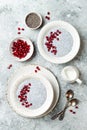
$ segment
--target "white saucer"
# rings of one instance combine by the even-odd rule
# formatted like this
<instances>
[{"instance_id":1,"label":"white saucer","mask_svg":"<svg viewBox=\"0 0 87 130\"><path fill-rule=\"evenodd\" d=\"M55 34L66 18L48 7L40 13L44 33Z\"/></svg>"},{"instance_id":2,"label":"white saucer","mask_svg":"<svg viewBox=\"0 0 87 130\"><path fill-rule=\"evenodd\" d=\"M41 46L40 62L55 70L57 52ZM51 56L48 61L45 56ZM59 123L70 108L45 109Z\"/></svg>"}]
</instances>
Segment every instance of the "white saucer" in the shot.
<instances>
[{"instance_id":1,"label":"white saucer","mask_svg":"<svg viewBox=\"0 0 87 130\"><path fill-rule=\"evenodd\" d=\"M16 74L18 74L13 76L12 77L8 82L7 98L8 98L9 103L14 110L19 114L26 117L33 118L41 117L46 115L53 110L53 109L57 103L59 98L59 86L57 81L54 75L48 70L40 66L39 67L40 70L37 69L37 66L39 65L31 65L27 66L21 68L23 69L18 70ZM42 77L45 77L43 81L45 81L45 83L48 82L46 83L50 85L47 85L51 88L50 83L51 83L51 84L53 88L54 94L53 93L52 95L52 91L50 88L50 92L51 92L49 102L51 103L46 103L44 109L43 109L39 112L40 113L36 112L33 114L32 116L32 113L30 117L30 113L25 112L28 114L26 115L22 115L24 114L19 111L19 107L15 109L15 104L13 107L13 101L11 100L11 96L14 96L12 95L13 87L16 88L13 86L18 86L14 84L20 82L20 78L21 79L27 76L29 77L29 75L36 75L38 78L38 75L41 79L42 80L41 76ZM54 99L53 96L53 95L54 95ZM53 100L51 99L53 98Z\"/></svg>"},{"instance_id":2,"label":"white saucer","mask_svg":"<svg viewBox=\"0 0 87 130\"><path fill-rule=\"evenodd\" d=\"M78 33L74 27L68 23L63 21L53 21L55 22L51 22L44 26L40 32L38 37L38 41L37 42L39 51L42 56L47 60L53 63L61 64L66 63L72 60L77 54L79 50L80 46L80 38ZM72 39L72 46L70 50L67 54L63 55L64 56L56 57L55 55L53 56L48 54L46 50L44 48L45 43L44 42L47 32L49 35L49 31L50 33L52 29L56 29L54 28L58 29L60 28L64 30L68 33L69 33ZM62 49L63 51L64 47L62 44ZM60 43L57 41L55 42L58 43L57 45ZM68 45L65 46L69 46L69 42L68 41ZM65 51L64 49L63 53Z\"/></svg>"}]
</instances>

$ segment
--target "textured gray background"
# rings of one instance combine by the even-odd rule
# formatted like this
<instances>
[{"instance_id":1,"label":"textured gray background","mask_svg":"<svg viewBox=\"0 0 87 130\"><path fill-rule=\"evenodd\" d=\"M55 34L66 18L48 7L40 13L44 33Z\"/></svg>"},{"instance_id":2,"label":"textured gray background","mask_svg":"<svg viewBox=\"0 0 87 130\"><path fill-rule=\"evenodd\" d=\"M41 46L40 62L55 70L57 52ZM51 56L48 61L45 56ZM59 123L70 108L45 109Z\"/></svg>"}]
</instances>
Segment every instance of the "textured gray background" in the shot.
<instances>
[{"instance_id":1,"label":"textured gray background","mask_svg":"<svg viewBox=\"0 0 87 130\"><path fill-rule=\"evenodd\" d=\"M13 0L0 0L0 130L47 130L45 129L54 130L83 130L87 130L87 0ZM22 66L32 64L30 63L38 64L42 65L50 69L57 77L59 81L61 90L61 97L59 103L54 111L49 115L43 118L37 119L28 119L21 117L14 112L9 106L6 99L6 90L7 86L6 84L9 77L14 71ZM32 31L27 28L24 21L26 14L30 11L36 11L41 13L43 17L44 19L44 17L49 10L51 13L51 21L56 20L64 20L69 22L76 27L81 37L81 48L79 53L74 60L70 62L67 64L62 65L58 65L52 64L44 60L40 55L37 48L37 38L39 31ZM22 32L21 36L28 36L34 43L36 52L32 60L24 63L19 63L15 61L10 57L9 52L9 45L11 41L12 40L16 37L18 36L17 33L17 27L19 26L24 27L26 31ZM61 122L57 120L53 121L50 118L51 115L57 111L59 111L64 106L65 100L64 94L69 88L73 89L77 98L80 99L79 109L77 110L76 111L76 115L71 114L68 109L66 113L65 119ZM62 68L67 65L76 65L79 69L81 72L81 79L83 80L83 84L84 85L80 86L76 84L72 85L67 84L63 81L62 81L60 73L62 69ZM6 68L10 65L8 64L13 64L13 67L9 70ZM45 19L45 23L47 22Z\"/></svg>"}]
</instances>

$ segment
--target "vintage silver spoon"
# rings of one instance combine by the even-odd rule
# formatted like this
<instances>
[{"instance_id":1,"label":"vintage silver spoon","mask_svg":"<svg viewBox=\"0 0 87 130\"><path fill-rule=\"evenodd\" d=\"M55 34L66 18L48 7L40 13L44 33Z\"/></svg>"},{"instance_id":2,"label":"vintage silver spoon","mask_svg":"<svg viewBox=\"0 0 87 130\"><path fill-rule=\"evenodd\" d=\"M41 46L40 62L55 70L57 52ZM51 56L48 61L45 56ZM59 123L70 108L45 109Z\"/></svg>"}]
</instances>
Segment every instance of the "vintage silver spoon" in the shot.
<instances>
[{"instance_id":1,"label":"vintage silver spoon","mask_svg":"<svg viewBox=\"0 0 87 130\"><path fill-rule=\"evenodd\" d=\"M59 120L63 120L65 113L65 112L68 107L73 106L73 107L77 105L78 103L78 99L74 98L75 99L71 99L65 107L63 111L59 117Z\"/></svg>"},{"instance_id":2,"label":"vintage silver spoon","mask_svg":"<svg viewBox=\"0 0 87 130\"><path fill-rule=\"evenodd\" d=\"M72 90L68 90L66 93L67 102L65 106L66 107L70 99L71 100L74 96L74 92ZM54 120L57 118L58 118L58 116L65 110L63 109L62 111L54 115L51 119Z\"/></svg>"},{"instance_id":3,"label":"vintage silver spoon","mask_svg":"<svg viewBox=\"0 0 87 130\"><path fill-rule=\"evenodd\" d=\"M74 93L71 89L66 92L66 97L68 101L74 97Z\"/></svg>"}]
</instances>

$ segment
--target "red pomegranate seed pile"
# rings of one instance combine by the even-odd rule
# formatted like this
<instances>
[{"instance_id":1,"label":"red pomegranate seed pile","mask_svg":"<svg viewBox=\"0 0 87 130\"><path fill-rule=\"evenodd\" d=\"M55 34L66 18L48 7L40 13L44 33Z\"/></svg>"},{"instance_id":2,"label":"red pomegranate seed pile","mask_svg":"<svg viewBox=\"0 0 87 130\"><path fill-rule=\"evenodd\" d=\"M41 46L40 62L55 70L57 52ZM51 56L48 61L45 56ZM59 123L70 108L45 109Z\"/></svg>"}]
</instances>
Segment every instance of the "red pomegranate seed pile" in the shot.
<instances>
[{"instance_id":1,"label":"red pomegranate seed pile","mask_svg":"<svg viewBox=\"0 0 87 130\"><path fill-rule=\"evenodd\" d=\"M16 57L20 59L25 58L23 57L27 57L26 56L30 51L30 45L28 45L26 41L19 39L18 40L13 42L12 50L12 54Z\"/></svg>"},{"instance_id":2,"label":"red pomegranate seed pile","mask_svg":"<svg viewBox=\"0 0 87 130\"><path fill-rule=\"evenodd\" d=\"M28 108L33 105L31 104L33 103L29 103L27 99L27 95L30 91L30 89L31 83L27 84L29 85L24 85L24 86L21 90L19 95L18 96L19 100L20 98L21 105L26 106L24 107Z\"/></svg>"},{"instance_id":3,"label":"red pomegranate seed pile","mask_svg":"<svg viewBox=\"0 0 87 130\"><path fill-rule=\"evenodd\" d=\"M46 43L45 44L48 50L48 52L50 52L54 54L55 56L57 53L57 47L53 45L53 41L55 40L59 41L59 36L62 32L58 30L55 32L50 32L50 36L46 36Z\"/></svg>"}]
</instances>

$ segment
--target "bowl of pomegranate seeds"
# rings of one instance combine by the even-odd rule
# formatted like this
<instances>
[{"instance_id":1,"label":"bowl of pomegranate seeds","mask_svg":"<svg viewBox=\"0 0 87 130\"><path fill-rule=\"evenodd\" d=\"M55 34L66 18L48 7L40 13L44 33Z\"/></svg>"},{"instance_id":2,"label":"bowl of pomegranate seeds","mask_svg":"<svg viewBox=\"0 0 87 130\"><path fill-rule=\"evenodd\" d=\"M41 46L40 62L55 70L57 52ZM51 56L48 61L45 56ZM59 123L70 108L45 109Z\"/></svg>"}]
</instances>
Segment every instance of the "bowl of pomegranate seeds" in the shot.
<instances>
[{"instance_id":1,"label":"bowl of pomegranate seeds","mask_svg":"<svg viewBox=\"0 0 87 130\"><path fill-rule=\"evenodd\" d=\"M20 37L21 38L17 38L12 41L10 46L10 50L11 54L14 58L15 60L23 62L21 61L25 61L31 58L32 54L33 56L34 48L33 44L28 38L24 38Z\"/></svg>"}]
</instances>

